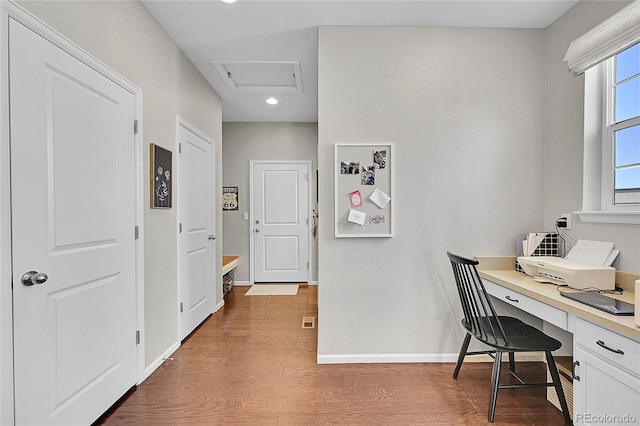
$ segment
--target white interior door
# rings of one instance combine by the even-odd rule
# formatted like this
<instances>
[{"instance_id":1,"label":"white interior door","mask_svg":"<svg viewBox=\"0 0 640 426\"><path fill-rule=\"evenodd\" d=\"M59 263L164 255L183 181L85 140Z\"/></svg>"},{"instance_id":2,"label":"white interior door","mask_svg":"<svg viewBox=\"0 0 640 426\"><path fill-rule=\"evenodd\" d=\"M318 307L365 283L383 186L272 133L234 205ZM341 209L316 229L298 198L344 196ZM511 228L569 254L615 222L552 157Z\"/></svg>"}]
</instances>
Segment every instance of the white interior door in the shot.
<instances>
[{"instance_id":1,"label":"white interior door","mask_svg":"<svg viewBox=\"0 0 640 426\"><path fill-rule=\"evenodd\" d=\"M136 340L135 219L134 95L22 25L12 20L9 26L10 125L11 161L13 302L14 306L15 424L61 425L90 424L131 387L137 382ZM27 271L38 271L30 280L21 278Z\"/></svg>"},{"instance_id":2,"label":"white interior door","mask_svg":"<svg viewBox=\"0 0 640 426\"><path fill-rule=\"evenodd\" d=\"M214 208L215 202L214 167L214 151L213 142L204 138L183 123L178 125L179 153L179 174L178 178L180 189L178 193L179 207L179 257L179 287L180 309L179 319L180 339L183 339L215 310L215 288L216 278L215 269L216 257Z\"/></svg>"},{"instance_id":3,"label":"white interior door","mask_svg":"<svg viewBox=\"0 0 640 426\"><path fill-rule=\"evenodd\" d=\"M309 282L309 203L310 183L309 176L310 166L309 162L262 162L252 161L252 203L253 265L255 282Z\"/></svg>"}]
</instances>

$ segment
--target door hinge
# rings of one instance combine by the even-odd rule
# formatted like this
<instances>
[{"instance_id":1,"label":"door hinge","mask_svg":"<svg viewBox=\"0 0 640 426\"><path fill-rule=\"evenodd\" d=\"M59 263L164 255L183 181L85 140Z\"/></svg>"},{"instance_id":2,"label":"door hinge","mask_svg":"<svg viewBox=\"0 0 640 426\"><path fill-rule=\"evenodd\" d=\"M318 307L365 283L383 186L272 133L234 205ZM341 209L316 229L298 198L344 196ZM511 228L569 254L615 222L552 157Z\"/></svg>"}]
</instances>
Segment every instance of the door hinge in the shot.
<instances>
[{"instance_id":1,"label":"door hinge","mask_svg":"<svg viewBox=\"0 0 640 426\"><path fill-rule=\"evenodd\" d=\"M308 270L310 265L308 261L307 263L307 268Z\"/></svg>"},{"instance_id":2,"label":"door hinge","mask_svg":"<svg viewBox=\"0 0 640 426\"><path fill-rule=\"evenodd\" d=\"M139 130L139 124L138 120L134 120L134 134L138 134Z\"/></svg>"},{"instance_id":3,"label":"door hinge","mask_svg":"<svg viewBox=\"0 0 640 426\"><path fill-rule=\"evenodd\" d=\"M141 342L141 335L139 330L136 330L136 345L139 345Z\"/></svg>"},{"instance_id":4,"label":"door hinge","mask_svg":"<svg viewBox=\"0 0 640 426\"><path fill-rule=\"evenodd\" d=\"M180 311L178 312L182 313L184 312L183 307L183 302L180 302Z\"/></svg>"},{"instance_id":5,"label":"door hinge","mask_svg":"<svg viewBox=\"0 0 640 426\"><path fill-rule=\"evenodd\" d=\"M179 233L182 233L182 223L179 223Z\"/></svg>"},{"instance_id":6,"label":"door hinge","mask_svg":"<svg viewBox=\"0 0 640 426\"><path fill-rule=\"evenodd\" d=\"M179 143L178 146L178 153L182 153L182 143Z\"/></svg>"},{"instance_id":7,"label":"door hinge","mask_svg":"<svg viewBox=\"0 0 640 426\"><path fill-rule=\"evenodd\" d=\"M139 226L135 226L134 228L135 240L138 240L139 238Z\"/></svg>"}]
</instances>

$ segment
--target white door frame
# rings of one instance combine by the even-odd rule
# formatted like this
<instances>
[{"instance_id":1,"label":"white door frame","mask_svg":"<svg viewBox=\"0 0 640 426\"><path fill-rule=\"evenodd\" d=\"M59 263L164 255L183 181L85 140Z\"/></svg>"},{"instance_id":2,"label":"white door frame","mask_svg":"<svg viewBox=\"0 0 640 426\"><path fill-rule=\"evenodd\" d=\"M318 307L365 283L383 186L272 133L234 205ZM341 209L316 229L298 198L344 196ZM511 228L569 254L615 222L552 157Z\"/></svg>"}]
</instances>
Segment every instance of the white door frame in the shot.
<instances>
[{"instance_id":1,"label":"white door frame","mask_svg":"<svg viewBox=\"0 0 640 426\"><path fill-rule=\"evenodd\" d=\"M137 383L144 381L144 364L145 360L144 341L144 228L143 146L142 121L143 113L142 90L90 55L85 51L12 1L0 1L0 204L0 424L14 424L13 353L12 268L10 182L10 154L8 84L9 62L8 42L9 34L8 18L13 18L56 46L134 95L134 114L138 124L138 133L134 136L135 144L135 164L136 224L139 234L135 244L136 261L135 259L136 311L137 329L140 333L140 343L137 347Z\"/></svg>"},{"instance_id":2,"label":"white door frame","mask_svg":"<svg viewBox=\"0 0 640 426\"><path fill-rule=\"evenodd\" d=\"M250 160L250 175L249 180L250 184L249 199L250 197L249 216L249 232L250 244L249 261L250 271L249 284L252 285L255 283L255 241L253 232L255 220L254 215L254 198L253 193L254 165L261 164L305 164L307 167L307 181L308 189L307 194L308 214L311 215L312 209L312 179L311 174L312 164L312 160ZM311 222L307 228L308 236L308 247L307 245L309 266L307 276L307 282L310 283L312 278L311 273L313 269L312 248ZM309 216L308 221L312 220Z\"/></svg>"},{"instance_id":3,"label":"white door frame","mask_svg":"<svg viewBox=\"0 0 640 426\"><path fill-rule=\"evenodd\" d=\"M216 179L216 149L215 140L179 115L176 115L176 131L174 151L180 155L180 138L179 129L183 127L196 135L211 145L214 159L212 166L213 168L213 186L214 192L211 194L213 198L212 203L212 212L213 216L212 231L215 236L216 232L216 214L218 206L217 202ZM181 240L178 235L177 266L177 278L178 328L178 342L182 340L180 329L180 312L179 305L182 298L181 291L182 287L183 269ZM217 246L217 242L214 242L215 258L213 282L214 283L213 302L214 304L212 314L215 310L215 303L217 292L217 276L218 272L217 263L218 255ZM179 233L180 224L182 220L182 206L180 202L181 191L176 191L176 205L178 209L176 216L176 228ZM176 168L174 173L174 177L179 180L181 179L180 160L175 161Z\"/></svg>"}]
</instances>

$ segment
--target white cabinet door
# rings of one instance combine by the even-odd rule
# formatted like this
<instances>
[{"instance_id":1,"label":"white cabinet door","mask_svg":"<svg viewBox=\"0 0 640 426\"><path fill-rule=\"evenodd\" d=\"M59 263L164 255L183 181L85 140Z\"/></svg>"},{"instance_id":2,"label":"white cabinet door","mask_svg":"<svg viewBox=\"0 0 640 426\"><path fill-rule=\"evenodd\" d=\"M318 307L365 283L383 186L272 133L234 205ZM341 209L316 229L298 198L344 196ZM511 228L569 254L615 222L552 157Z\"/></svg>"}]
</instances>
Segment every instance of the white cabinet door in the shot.
<instances>
[{"instance_id":1,"label":"white cabinet door","mask_svg":"<svg viewBox=\"0 0 640 426\"><path fill-rule=\"evenodd\" d=\"M575 376L573 381L574 405L574 425L618 425L640 424L640 379L612 365L608 362L577 345L574 350L574 362L578 363L575 367Z\"/></svg>"}]
</instances>

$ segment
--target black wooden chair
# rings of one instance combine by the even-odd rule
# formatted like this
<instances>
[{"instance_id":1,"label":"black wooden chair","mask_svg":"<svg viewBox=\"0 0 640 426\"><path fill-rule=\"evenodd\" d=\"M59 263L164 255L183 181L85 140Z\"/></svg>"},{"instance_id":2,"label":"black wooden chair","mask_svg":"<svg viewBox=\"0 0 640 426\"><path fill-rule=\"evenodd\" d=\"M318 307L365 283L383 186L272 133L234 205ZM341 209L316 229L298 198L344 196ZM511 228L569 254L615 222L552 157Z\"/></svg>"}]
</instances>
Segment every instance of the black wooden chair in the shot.
<instances>
[{"instance_id":1,"label":"black wooden chair","mask_svg":"<svg viewBox=\"0 0 640 426\"><path fill-rule=\"evenodd\" d=\"M464 316L462 323L467 332L462 344L453 376L456 380L466 355L488 354L494 358L488 417L489 422L493 422L495 412L498 390L523 387L547 387L554 386L559 400L566 423L571 424L571 419L555 362L551 352L561 347L561 342L551 337L534 327L528 325L516 318L497 315L476 268L479 262L446 252L451 262ZM515 352L544 352L553 383L525 383L515 372ZM467 352L471 336L492 348L485 351ZM505 368L520 383L510 384L500 384L500 368ZM507 353L509 357L509 368L502 365L502 353Z\"/></svg>"}]
</instances>

